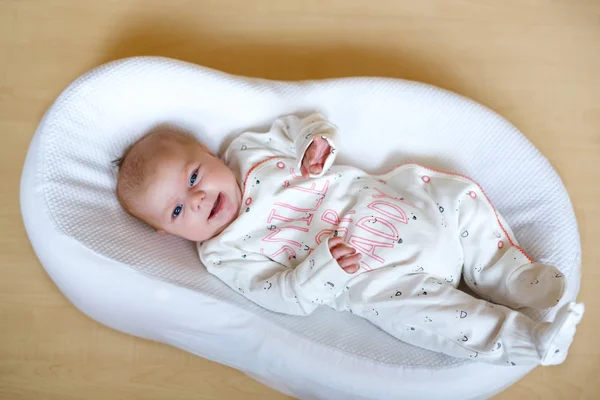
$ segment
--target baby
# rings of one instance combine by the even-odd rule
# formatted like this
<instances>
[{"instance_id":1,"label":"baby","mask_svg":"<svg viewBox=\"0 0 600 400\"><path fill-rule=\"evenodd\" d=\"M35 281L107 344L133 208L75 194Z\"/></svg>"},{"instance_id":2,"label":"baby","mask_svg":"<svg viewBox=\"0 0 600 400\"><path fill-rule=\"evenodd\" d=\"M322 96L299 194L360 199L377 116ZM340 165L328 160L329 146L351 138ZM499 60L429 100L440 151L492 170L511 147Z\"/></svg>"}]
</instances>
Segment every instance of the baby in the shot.
<instances>
[{"instance_id":1,"label":"baby","mask_svg":"<svg viewBox=\"0 0 600 400\"><path fill-rule=\"evenodd\" d=\"M402 341L451 356L504 365L542 364L551 365L563 362L583 312L583 304L569 303L559 310L553 322L536 322L514 310L523 307L547 308L557 305L565 290L565 277L554 267L533 262L518 245L513 233L477 183L463 176L436 171L414 164L403 165L381 176L373 176L353 167L332 165L336 156L337 128L319 113L303 118L288 116L276 120L267 133L247 132L236 138L226 151L223 162L190 136L168 131L152 132L135 143L120 160L116 195L126 211L158 230L197 242L200 259L209 272L252 301L274 312L305 316L322 305L361 316ZM461 276L482 301L457 289Z\"/></svg>"}]
</instances>

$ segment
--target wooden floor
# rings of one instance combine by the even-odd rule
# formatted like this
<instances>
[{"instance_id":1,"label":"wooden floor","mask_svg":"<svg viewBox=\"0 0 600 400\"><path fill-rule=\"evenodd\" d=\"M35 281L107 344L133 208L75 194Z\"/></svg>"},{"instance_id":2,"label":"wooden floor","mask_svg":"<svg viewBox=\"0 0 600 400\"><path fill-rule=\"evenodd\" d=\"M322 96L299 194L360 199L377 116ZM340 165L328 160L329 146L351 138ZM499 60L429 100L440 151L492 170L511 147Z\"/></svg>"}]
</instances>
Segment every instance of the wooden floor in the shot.
<instances>
[{"instance_id":1,"label":"wooden floor","mask_svg":"<svg viewBox=\"0 0 600 400\"><path fill-rule=\"evenodd\" d=\"M198 0L194 1L134 0L0 0L0 311L0 399L280 399L287 398L232 370L169 347L114 332L92 321L73 308L50 281L32 251L22 225L18 202L19 176L28 143L45 109L70 81L100 63L127 56L158 55L174 57L235 73L277 79L296 79L370 75L408 78L441 86L477 100L509 118L549 158L569 189L579 222L583 247L583 278L580 299L588 307L566 364L556 367L539 368L496 398L503 399L600 399L600 313L600 131L600 0L301 0Z\"/></svg>"}]
</instances>

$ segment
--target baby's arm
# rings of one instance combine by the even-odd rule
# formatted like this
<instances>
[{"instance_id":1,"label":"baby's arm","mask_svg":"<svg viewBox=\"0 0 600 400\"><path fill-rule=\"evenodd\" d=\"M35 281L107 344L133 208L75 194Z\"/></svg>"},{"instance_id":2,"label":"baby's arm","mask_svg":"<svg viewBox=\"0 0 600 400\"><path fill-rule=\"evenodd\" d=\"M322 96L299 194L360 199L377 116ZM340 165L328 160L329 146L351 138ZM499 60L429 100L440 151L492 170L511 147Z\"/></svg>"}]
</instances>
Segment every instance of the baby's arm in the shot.
<instances>
[{"instance_id":1,"label":"baby's arm","mask_svg":"<svg viewBox=\"0 0 600 400\"><path fill-rule=\"evenodd\" d=\"M327 120L320 114L314 114L302 119L295 116L288 116L278 120L285 134L295 143L298 166L304 176L317 177L321 176L328 170L335 160L336 154L335 142L337 138L337 127Z\"/></svg>"},{"instance_id":2,"label":"baby's arm","mask_svg":"<svg viewBox=\"0 0 600 400\"><path fill-rule=\"evenodd\" d=\"M313 114L301 119L293 114L277 119L267 133L247 132L243 133L232 142L225 154L225 161L231 167L235 167L238 163L242 175L256 164L270 157L277 156L296 159L296 170L312 177L322 176L334 162L336 155L335 143L337 136L337 127L320 114ZM303 161L306 166L318 166L317 170L303 168Z\"/></svg>"},{"instance_id":3,"label":"baby's arm","mask_svg":"<svg viewBox=\"0 0 600 400\"><path fill-rule=\"evenodd\" d=\"M302 262L295 268L288 268L274 261L262 254L245 252L235 247L211 244L206 248L198 247L201 259L208 271L250 300L265 308L275 312L296 315L308 315L321 304L329 302L338 296L345 288L346 283L351 279L358 268L359 255L352 249L347 248L334 239L321 244Z\"/></svg>"}]
</instances>

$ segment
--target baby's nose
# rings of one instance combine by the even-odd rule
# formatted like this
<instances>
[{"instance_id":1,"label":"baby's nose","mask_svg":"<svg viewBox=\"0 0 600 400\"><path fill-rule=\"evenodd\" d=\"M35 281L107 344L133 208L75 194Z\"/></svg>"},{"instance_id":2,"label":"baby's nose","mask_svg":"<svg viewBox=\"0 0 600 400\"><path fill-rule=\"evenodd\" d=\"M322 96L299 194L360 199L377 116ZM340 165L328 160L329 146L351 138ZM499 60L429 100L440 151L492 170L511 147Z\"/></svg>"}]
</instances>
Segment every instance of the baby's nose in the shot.
<instances>
[{"instance_id":1,"label":"baby's nose","mask_svg":"<svg viewBox=\"0 0 600 400\"><path fill-rule=\"evenodd\" d=\"M195 193L194 193L192 197L192 201L191 204L194 211L200 210L202 206L202 204L207 194L203 191L199 191Z\"/></svg>"}]
</instances>

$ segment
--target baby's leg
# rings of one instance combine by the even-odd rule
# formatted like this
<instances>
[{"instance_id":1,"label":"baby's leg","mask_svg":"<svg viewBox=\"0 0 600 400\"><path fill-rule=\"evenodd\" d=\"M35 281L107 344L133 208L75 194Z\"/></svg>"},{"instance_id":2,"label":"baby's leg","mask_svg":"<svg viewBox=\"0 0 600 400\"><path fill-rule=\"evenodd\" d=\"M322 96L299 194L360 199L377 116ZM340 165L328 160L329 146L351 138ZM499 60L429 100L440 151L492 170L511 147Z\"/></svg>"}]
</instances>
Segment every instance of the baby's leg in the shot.
<instances>
[{"instance_id":1,"label":"baby's leg","mask_svg":"<svg viewBox=\"0 0 600 400\"><path fill-rule=\"evenodd\" d=\"M575 332L575 326L582 317L583 305L570 303L559 311L553 323L537 323L520 313L503 306L491 304L483 300L478 300L430 275L421 273L392 278L392 274L383 269L370 272L353 284L348 293L348 308L354 313L366 318L400 340L424 348L456 357L503 365L518 365L531 364L554 365L564 361Z\"/></svg>"},{"instance_id":2,"label":"baby's leg","mask_svg":"<svg viewBox=\"0 0 600 400\"><path fill-rule=\"evenodd\" d=\"M564 293L565 287L565 277L554 267L538 263L533 263L519 246L506 224L490 203L484 193L473 183L460 199L458 217L459 239L463 249L464 261L463 274L469 287L482 297L494 302L514 308L526 307L547 308L556 305Z\"/></svg>"}]
</instances>

